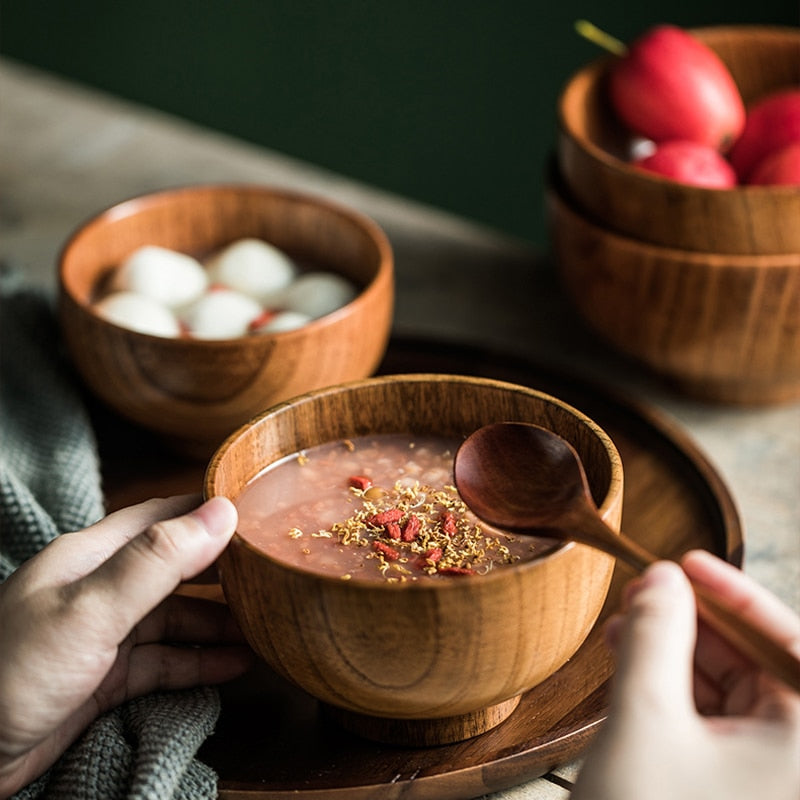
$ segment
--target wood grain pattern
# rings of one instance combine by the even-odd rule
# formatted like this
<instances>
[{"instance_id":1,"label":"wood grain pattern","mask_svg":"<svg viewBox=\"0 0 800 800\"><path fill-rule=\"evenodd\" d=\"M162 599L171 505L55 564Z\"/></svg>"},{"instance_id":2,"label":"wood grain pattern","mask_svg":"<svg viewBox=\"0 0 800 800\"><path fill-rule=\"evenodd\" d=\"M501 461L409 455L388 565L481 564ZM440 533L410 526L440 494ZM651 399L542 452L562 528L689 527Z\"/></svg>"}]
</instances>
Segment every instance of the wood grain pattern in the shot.
<instances>
[{"instance_id":1,"label":"wood grain pattern","mask_svg":"<svg viewBox=\"0 0 800 800\"><path fill-rule=\"evenodd\" d=\"M784 402L800 398L800 254L753 257L694 253L655 246L615 234L591 222L577 209L555 175L546 196L552 243L565 291L584 320L613 346L672 380L679 389L705 400L748 405Z\"/></svg>"},{"instance_id":2,"label":"wood grain pattern","mask_svg":"<svg viewBox=\"0 0 800 800\"><path fill-rule=\"evenodd\" d=\"M634 169L626 164L632 136L616 119L606 96L606 80L611 58L593 62L573 75L558 102L559 130L557 152L559 169L581 208L613 230L655 244L702 252L759 255L800 253L800 191L790 186L772 187L752 186L720 191L683 185ZM800 29L741 26L701 29L693 32L717 52L730 69L747 103L775 89L800 84Z\"/></svg>"},{"instance_id":3,"label":"wood grain pattern","mask_svg":"<svg viewBox=\"0 0 800 800\"><path fill-rule=\"evenodd\" d=\"M363 800L398 797L442 800L472 797L516 785L578 755L595 734L606 712L608 683L614 667L598 624L572 659L547 680L523 695L515 712L496 728L464 742L430 748L380 746L348 732L332 722L315 700L264 666L244 678L222 687L222 712L215 734L203 745L199 756L217 771L222 800L257 800L304 797ZM684 432L658 413L580 379L489 350L409 339L392 341L380 371L386 373L426 371L482 375L520 383L554 394L590 414L612 437L626 466L624 524L629 535L654 552L675 557L692 547L703 547L741 565L743 540L737 511L724 482ZM168 493L195 491L202 485L204 464L180 457L155 436L146 434L95 403L93 407L110 510ZM630 572L617 566L600 622L615 610Z\"/></svg>"},{"instance_id":4,"label":"wood grain pattern","mask_svg":"<svg viewBox=\"0 0 800 800\"><path fill-rule=\"evenodd\" d=\"M220 580L228 603L252 647L276 671L322 701L351 714L348 727L380 740L415 745L457 741L495 726L517 704L507 702L551 675L575 653L596 621L609 586L614 561L605 554L571 542L538 559L494 571L480 578L393 584L319 575L282 564L237 535L219 561ZM374 433L437 434L462 438L486 423L503 420L529 421L556 431L580 453L595 500L606 523L618 528L622 510L623 468L613 444L589 418L561 401L530 389L487 379L427 374L376 378L313 392L270 410L228 439L210 461L205 483L206 496L223 495L235 500L249 481L264 468L286 456L319 444Z\"/></svg>"},{"instance_id":5,"label":"wood grain pattern","mask_svg":"<svg viewBox=\"0 0 800 800\"><path fill-rule=\"evenodd\" d=\"M122 415L208 457L228 433L271 404L311 389L372 374L384 353L391 325L394 295L392 250L384 233L373 223L359 214L319 198L258 186L192 186L145 196L119 204L83 225L65 245L59 264L61 325L71 357L90 389ZM243 237L263 238L302 262L341 273L362 289L358 297L344 308L294 331L215 341L160 338L116 326L93 313L89 305L100 280L136 248L149 243L201 256Z\"/></svg>"}]
</instances>

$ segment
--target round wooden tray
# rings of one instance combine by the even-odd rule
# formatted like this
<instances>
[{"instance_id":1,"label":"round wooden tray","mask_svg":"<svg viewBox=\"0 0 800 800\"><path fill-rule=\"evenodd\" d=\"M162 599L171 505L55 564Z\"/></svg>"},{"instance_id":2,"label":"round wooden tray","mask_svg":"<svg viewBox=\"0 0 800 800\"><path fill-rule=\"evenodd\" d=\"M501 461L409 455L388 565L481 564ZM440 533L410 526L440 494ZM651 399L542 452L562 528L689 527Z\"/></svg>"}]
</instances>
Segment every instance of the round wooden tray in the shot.
<instances>
[{"instance_id":1,"label":"round wooden tray","mask_svg":"<svg viewBox=\"0 0 800 800\"><path fill-rule=\"evenodd\" d=\"M432 748L402 748L373 743L342 730L311 697L279 678L264 665L242 679L221 688L222 711L215 734L205 742L198 756L218 772L220 797L226 800L250 798L434 798L438 799L475 797L532 779L581 753L606 715L608 681L614 666L602 639L602 621L618 606L621 588L632 575L619 565L601 619L577 654L552 677L524 695L516 711L497 728L466 742ZM552 394L583 410L606 430L619 448L625 469L624 531L652 551L672 557L694 547L706 548L740 566L744 539L736 510L728 490L714 468L682 430L653 410L620 398L605 389L537 365L473 347L412 340L392 340L381 373L432 372L480 375L520 383ZM109 505L114 508L154 496L200 490L205 465L168 453L157 440L99 412L98 434Z\"/></svg>"}]
</instances>

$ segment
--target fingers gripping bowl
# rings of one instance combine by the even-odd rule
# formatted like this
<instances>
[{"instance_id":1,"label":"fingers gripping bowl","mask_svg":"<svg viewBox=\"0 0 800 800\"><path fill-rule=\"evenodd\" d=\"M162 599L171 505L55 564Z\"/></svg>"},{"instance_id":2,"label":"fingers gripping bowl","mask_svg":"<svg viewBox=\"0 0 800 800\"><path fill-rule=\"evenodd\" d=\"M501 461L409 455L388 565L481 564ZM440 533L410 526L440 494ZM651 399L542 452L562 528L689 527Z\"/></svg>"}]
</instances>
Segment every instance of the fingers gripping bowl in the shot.
<instances>
[{"instance_id":1,"label":"fingers gripping bowl","mask_svg":"<svg viewBox=\"0 0 800 800\"><path fill-rule=\"evenodd\" d=\"M514 710L521 694L551 675L577 650L596 621L606 597L613 568L612 558L580 545L553 546L542 555L497 568L484 575L454 575L431 580L379 581L326 574L289 564L240 530L220 560L220 578L228 603L253 648L274 669L324 703L347 727L378 740L425 745L460 740L492 728ZM378 434L462 438L487 422L509 419L534 422L554 430L573 444L584 461L595 501L607 522L619 529L623 486L622 466L614 445L595 423L563 402L531 389L486 379L438 375L408 375L366 379L308 393L264 412L229 437L212 458L205 477L206 496L225 495L238 503L244 490L266 467L316 445Z\"/></svg>"},{"instance_id":2,"label":"fingers gripping bowl","mask_svg":"<svg viewBox=\"0 0 800 800\"><path fill-rule=\"evenodd\" d=\"M393 316L393 254L385 234L370 219L324 199L269 187L241 185L200 185L154 193L117 204L81 226L66 243L59 262L60 318L66 345L77 368L91 390L120 414L206 458L232 430L274 403L314 388L371 375L385 351ZM99 288L130 255L142 247L165 248L201 259L241 239L264 240L300 263L344 277L355 286L356 297L338 309L293 330L211 339L157 336L124 327L100 315L94 304Z\"/></svg>"}]
</instances>

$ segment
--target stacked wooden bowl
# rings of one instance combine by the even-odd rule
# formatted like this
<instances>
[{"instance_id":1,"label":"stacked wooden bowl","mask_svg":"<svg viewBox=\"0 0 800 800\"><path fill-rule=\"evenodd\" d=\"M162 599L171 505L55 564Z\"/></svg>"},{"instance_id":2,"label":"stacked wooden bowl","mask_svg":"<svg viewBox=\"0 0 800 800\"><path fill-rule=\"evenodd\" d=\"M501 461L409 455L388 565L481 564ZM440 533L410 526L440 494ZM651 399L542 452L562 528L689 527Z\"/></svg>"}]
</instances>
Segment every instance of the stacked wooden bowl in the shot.
<instances>
[{"instance_id":1,"label":"stacked wooden bowl","mask_svg":"<svg viewBox=\"0 0 800 800\"><path fill-rule=\"evenodd\" d=\"M586 323L614 347L638 360L688 393L711 401L742 404L776 403L800 398L800 188L795 186L742 186L731 189L711 189L681 184L628 165L633 137L617 120L606 95L610 57L589 64L570 79L559 100L557 157L548 188L548 212L554 256L567 294ZM778 88L800 84L800 30L762 27L724 27L691 31L717 52L732 73L746 104Z\"/></svg>"}]
</instances>

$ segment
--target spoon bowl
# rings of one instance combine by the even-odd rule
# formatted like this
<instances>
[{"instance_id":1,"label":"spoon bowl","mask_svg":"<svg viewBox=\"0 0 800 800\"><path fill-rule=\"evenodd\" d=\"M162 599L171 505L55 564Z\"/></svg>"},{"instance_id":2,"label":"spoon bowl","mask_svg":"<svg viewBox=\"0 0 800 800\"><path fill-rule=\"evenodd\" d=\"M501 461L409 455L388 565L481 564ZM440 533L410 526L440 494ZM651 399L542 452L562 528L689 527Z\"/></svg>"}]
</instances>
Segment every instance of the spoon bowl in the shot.
<instances>
[{"instance_id":1,"label":"spoon bowl","mask_svg":"<svg viewBox=\"0 0 800 800\"><path fill-rule=\"evenodd\" d=\"M512 530L541 529L558 523L566 507L581 500L586 495L591 496L583 465L574 449L566 440L549 430L534 424L506 422L484 426L470 436L461 447L457 459L456 481L462 497L477 515L485 519L491 518L494 525Z\"/></svg>"},{"instance_id":2,"label":"spoon bowl","mask_svg":"<svg viewBox=\"0 0 800 800\"><path fill-rule=\"evenodd\" d=\"M503 422L487 425L477 430L461 445L455 460L455 481L462 499L477 516L493 526L517 533L577 541L593 546L627 562L636 569L642 569L657 559L632 540L608 526L598 514L580 457L570 443L550 430L538 425L518 422Z\"/></svg>"},{"instance_id":3,"label":"spoon bowl","mask_svg":"<svg viewBox=\"0 0 800 800\"><path fill-rule=\"evenodd\" d=\"M537 425L517 422L503 422L483 426L468 437L456 453L454 468L455 483L463 500L478 517L488 524L519 534L542 536L578 542L602 550L640 571L659 558L620 532L616 532L603 521L593 501L580 457L571 445L556 433ZM702 586L693 584L700 616L728 641L759 666L770 672L796 691L800 692L800 661L760 629L749 623Z\"/></svg>"}]
</instances>

